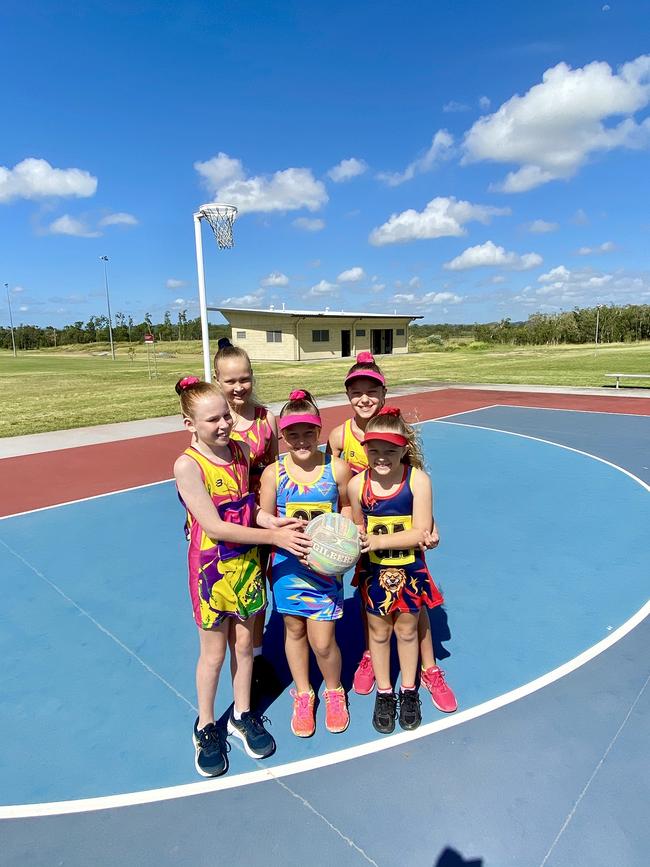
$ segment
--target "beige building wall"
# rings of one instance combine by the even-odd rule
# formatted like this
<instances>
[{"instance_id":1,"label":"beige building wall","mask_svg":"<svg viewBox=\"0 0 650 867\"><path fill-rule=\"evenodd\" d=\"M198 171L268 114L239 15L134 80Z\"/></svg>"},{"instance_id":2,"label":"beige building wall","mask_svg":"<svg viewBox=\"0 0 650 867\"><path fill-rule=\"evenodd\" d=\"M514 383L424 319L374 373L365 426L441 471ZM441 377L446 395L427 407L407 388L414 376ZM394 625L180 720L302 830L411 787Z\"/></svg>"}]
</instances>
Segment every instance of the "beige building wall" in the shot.
<instances>
[{"instance_id":1,"label":"beige building wall","mask_svg":"<svg viewBox=\"0 0 650 867\"><path fill-rule=\"evenodd\" d=\"M376 329L393 331L393 354L403 354L408 352L408 317L393 319L380 319L329 317L325 316L307 317L284 316L280 314L267 314L255 312L228 312L232 342L244 348L253 360L300 360L340 358L342 353L342 330L350 331L350 356L354 357L360 351L372 349L372 331ZM270 342L266 332L274 332L274 339ZM325 336L322 332L328 332L327 339L317 339Z\"/></svg>"}]
</instances>

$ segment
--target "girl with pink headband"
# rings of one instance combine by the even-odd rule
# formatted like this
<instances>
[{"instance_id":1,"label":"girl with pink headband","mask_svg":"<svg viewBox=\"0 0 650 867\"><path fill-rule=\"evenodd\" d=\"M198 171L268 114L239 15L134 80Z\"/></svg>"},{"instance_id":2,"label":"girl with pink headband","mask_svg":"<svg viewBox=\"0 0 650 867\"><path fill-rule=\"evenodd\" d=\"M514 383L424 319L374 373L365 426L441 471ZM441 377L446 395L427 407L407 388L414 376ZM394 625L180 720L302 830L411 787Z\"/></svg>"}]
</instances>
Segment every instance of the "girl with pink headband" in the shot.
<instances>
[{"instance_id":1,"label":"girl with pink headband","mask_svg":"<svg viewBox=\"0 0 650 867\"><path fill-rule=\"evenodd\" d=\"M285 652L294 683L291 728L297 737L310 737L315 731L315 693L309 681L309 649L313 651L325 684L325 724L328 731L335 733L344 731L349 723L346 694L341 683L341 654L335 636L335 622L343 616L343 576L325 576L312 571L303 560L284 550L274 549L271 556L271 583L275 610L283 616L285 631ZM346 462L319 451L318 444L322 424L319 411L311 395L302 389L291 393L279 416L278 426L289 450L262 474L260 504L263 510L283 518L300 518L307 522L317 515L327 512L340 512L349 518L351 512L347 497L347 485L351 474Z\"/></svg>"}]
</instances>

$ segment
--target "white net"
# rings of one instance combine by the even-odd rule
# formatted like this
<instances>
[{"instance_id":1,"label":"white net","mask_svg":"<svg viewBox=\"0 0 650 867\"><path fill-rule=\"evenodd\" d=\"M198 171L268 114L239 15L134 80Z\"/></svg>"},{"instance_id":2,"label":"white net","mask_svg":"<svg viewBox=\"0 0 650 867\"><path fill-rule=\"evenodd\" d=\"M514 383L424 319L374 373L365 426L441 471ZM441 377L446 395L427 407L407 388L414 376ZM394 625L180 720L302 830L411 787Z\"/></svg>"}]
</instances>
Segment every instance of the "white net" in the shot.
<instances>
[{"instance_id":1,"label":"white net","mask_svg":"<svg viewBox=\"0 0 650 867\"><path fill-rule=\"evenodd\" d=\"M234 247L233 224L237 214L237 208L230 205L209 205L202 208L200 212L203 217L208 221L212 229L219 248L223 249Z\"/></svg>"}]
</instances>

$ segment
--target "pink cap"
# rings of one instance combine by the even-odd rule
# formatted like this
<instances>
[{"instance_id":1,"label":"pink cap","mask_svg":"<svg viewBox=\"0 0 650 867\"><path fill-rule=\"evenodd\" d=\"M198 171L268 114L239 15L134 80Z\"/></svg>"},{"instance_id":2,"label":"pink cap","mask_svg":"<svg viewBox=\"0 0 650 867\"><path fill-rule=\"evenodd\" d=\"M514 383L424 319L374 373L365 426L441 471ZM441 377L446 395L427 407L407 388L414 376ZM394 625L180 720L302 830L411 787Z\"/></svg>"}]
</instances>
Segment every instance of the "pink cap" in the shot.
<instances>
[{"instance_id":1,"label":"pink cap","mask_svg":"<svg viewBox=\"0 0 650 867\"><path fill-rule=\"evenodd\" d=\"M279 430L283 430L290 426L298 424L307 424L322 428L322 421L318 416L308 413L300 413L298 414L288 414L282 417L278 421Z\"/></svg>"}]
</instances>

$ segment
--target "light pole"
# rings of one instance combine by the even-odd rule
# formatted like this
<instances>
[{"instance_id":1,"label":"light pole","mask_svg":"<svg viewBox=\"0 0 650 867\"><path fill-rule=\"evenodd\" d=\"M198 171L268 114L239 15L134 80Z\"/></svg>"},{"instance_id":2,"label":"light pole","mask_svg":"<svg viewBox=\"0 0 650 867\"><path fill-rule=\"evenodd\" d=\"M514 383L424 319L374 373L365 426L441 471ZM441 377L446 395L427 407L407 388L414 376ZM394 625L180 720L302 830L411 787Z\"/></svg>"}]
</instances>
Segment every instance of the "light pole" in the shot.
<instances>
[{"instance_id":1,"label":"light pole","mask_svg":"<svg viewBox=\"0 0 650 867\"><path fill-rule=\"evenodd\" d=\"M9 289L9 284L5 283L9 313L12 344L13 354L14 358L17 357L13 321L11 303Z\"/></svg>"},{"instance_id":2,"label":"light pole","mask_svg":"<svg viewBox=\"0 0 650 867\"><path fill-rule=\"evenodd\" d=\"M597 310L596 320L595 335L595 347L594 356L597 352L599 333L599 316L600 310L602 305L598 304L596 308Z\"/></svg>"},{"instance_id":3,"label":"light pole","mask_svg":"<svg viewBox=\"0 0 650 867\"><path fill-rule=\"evenodd\" d=\"M104 264L105 285L107 305L108 315L109 337L112 360L115 360L115 352L113 340L111 313L110 305L109 288L107 272L107 264L109 260L107 256L104 255L99 257Z\"/></svg>"}]
</instances>

